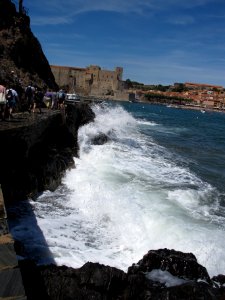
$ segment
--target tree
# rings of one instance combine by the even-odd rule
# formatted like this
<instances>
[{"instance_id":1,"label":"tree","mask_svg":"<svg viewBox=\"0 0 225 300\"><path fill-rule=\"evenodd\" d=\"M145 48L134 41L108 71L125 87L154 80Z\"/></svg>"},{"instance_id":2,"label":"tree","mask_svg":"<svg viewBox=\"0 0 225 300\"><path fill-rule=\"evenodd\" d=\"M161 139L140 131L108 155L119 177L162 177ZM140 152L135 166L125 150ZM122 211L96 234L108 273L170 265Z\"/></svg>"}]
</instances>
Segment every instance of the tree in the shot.
<instances>
[{"instance_id":1,"label":"tree","mask_svg":"<svg viewBox=\"0 0 225 300\"><path fill-rule=\"evenodd\" d=\"M183 83L176 83L178 84L174 85L173 91L176 92L180 92L187 91L188 90Z\"/></svg>"},{"instance_id":2,"label":"tree","mask_svg":"<svg viewBox=\"0 0 225 300\"><path fill-rule=\"evenodd\" d=\"M126 79L126 81L125 82L128 89L133 87L132 81L130 79Z\"/></svg>"}]
</instances>

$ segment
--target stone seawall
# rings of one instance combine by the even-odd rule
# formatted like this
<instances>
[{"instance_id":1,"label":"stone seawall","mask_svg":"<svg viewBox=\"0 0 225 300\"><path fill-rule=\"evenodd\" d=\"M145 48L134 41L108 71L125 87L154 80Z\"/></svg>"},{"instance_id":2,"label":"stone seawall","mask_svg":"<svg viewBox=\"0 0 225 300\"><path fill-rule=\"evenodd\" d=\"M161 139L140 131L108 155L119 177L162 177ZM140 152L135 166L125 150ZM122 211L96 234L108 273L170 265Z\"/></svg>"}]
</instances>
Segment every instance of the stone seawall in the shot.
<instances>
[{"instance_id":1,"label":"stone seawall","mask_svg":"<svg viewBox=\"0 0 225 300\"><path fill-rule=\"evenodd\" d=\"M0 123L0 186L0 299L12 299L23 300L27 299L25 292L14 246L14 241L9 232L7 220L6 205L19 200L24 200L30 197L34 197L39 193L46 189L54 190L60 182L63 174L67 168L73 165L73 157L78 155L77 134L78 127L94 119L94 115L88 104L81 104L77 105L71 105L67 106L65 111L59 111L43 110L43 114L37 114L21 113L15 114L11 121Z\"/></svg>"},{"instance_id":2,"label":"stone seawall","mask_svg":"<svg viewBox=\"0 0 225 300\"><path fill-rule=\"evenodd\" d=\"M14 247L14 243L13 239L8 230L7 220L7 216L5 208L4 201L2 193L1 186L0 187L0 299L8 299L23 300L27 299L25 295L25 292L22 280L21 273L19 268L15 250Z\"/></svg>"},{"instance_id":3,"label":"stone seawall","mask_svg":"<svg viewBox=\"0 0 225 300\"><path fill-rule=\"evenodd\" d=\"M0 172L0 182L6 204L18 200L24 200L30 197L34 198L39 193L47 189L53 190L58 186L65 171L74 164L73 156L78 156L77 131L80 126L94 119L94 115L88 104L80 104L75 106L71 105L67 106L66 111L58 111L44 110L44 114L35 114L21 113L14 116L14 119L9 122L0 122L0 139L1 143L0 152L0 161L1 165Z\"/></svg>"}]
</instances>

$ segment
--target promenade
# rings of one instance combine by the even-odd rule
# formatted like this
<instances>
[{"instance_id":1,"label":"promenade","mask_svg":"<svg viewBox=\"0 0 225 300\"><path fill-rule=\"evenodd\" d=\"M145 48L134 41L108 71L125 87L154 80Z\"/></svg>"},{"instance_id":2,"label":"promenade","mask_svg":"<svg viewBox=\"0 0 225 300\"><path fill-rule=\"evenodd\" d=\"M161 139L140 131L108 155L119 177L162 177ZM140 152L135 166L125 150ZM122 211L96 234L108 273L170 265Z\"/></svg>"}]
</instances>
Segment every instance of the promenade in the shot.
<instances>
[{"instance_id":1,"label":"promenade","mask_svg":"<svg viewBox=\"0 0 225 300\"><path fill-rule=\"evenodd\" d=\"M0 124L0 131L4 131L10 129L18 128L30 125L37 122L42 120L47 119L52 115L60 114L60 111L58 110L50 110L46 108L44 108L43 110L42 108L42 113L40 114L37 112L33 113L25 112L14 113L13 116L14 117L10 120L1 121Z\"/></svg>"}]
</instances>

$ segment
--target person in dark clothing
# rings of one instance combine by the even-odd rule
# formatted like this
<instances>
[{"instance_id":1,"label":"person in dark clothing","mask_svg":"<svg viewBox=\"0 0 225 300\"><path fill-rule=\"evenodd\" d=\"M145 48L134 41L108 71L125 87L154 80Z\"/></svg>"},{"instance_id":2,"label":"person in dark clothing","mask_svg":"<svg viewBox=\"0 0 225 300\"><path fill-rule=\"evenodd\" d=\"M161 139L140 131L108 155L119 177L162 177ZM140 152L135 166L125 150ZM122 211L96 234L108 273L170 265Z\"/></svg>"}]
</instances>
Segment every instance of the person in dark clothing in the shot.
<instances>
[{"instance_id":1,"label":"person in dark clothing","mask_svg":"<svg viewBox=\"0 0 225 300\"><path fill-rule=\"evenodd\" d=\"M40 109L39 110L40 115L42 113L42 109L43 105L44 93L40 90L42 89L37 88L34 94L34 109L36 108Z\"/></svg>"},{"instance_id":2,"label":"person in dark clothing","mask_svg":"<svg viewBox=\"0 0 225 300\"><path fill-rule=\"evenodd\" d=\"M35 88L31 85L33 84L31 84L27 86L25 90L25 98L27 102L28 107L28 111L31 112L31 109L33 113L35 108L34 105L34 98Z\"/></svg>"},{"instance_id":3,"label":"person in dark clothing","mask_svg":"<svg viewBox=\"0 0 225 300\"><path fill-rule=\"evenodd\" d=\"M10 88L6 90L6 95L7 105L9 116L9 120L14 117L13 116L12 113L16 106L18 101L18 95L17 91L12 88Z\"/></svg>"}]
</instances>

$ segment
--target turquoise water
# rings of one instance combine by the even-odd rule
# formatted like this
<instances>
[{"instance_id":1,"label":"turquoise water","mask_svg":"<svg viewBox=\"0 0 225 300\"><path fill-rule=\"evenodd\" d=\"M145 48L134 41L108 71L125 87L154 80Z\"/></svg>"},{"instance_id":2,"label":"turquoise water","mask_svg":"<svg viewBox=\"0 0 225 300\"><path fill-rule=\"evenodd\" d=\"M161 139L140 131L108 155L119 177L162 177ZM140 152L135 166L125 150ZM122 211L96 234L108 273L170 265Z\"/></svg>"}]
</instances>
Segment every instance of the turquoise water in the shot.
<instances>
[{"instance_id":1,"label":"turquoise water","mask_svg":"<svg viewBox=\"0 0 225 300\"><path fill-rule=\"evenodd\" d=\"M193 111L139 103L111 102L93 106L96 117L95 122L83 126L79 131L79 139L80 149L79 158L75 158L76 168L68 171L63 179L62 185L54 192L45 191L37 200L29 202L29 209L13 209L18 218L11 221L10 228L15 238L23 241L27 256L34 259L40 264L54 261L58 264L79 267L88 261L98 262L126 270L128 266L140 260L149 249L170 248L195 254L199 262L206 267L211 276L224 273L225 267L224 237L225 225L225 114L221 113ZM92 140L100 134L108 135L108 142L102 145L93 145Z\"/></svg>"}]
</instances>

